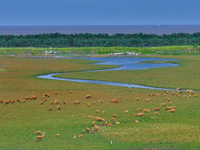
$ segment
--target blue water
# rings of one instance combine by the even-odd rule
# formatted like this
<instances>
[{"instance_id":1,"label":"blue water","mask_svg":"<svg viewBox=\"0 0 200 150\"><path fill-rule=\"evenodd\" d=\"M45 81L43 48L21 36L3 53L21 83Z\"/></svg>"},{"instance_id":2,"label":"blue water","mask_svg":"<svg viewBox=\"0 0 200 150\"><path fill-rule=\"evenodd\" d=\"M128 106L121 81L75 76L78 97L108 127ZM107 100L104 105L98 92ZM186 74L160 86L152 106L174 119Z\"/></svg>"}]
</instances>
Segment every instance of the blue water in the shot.
<instances>
[{"instance_id":1,"label":"blue water","mask_svg":"<svg viewBox=\"0 0 200 150\"><path fill-rule=\"evenodd\" d=\"M139 62L146 61L155 61L176 60L174 59L170 59L152 58L146 58L128 57L90 57L86 58L82 58L80 59L84 59L96 61L101 61L100 63L96 63L92 65L100 65L98 64L105 65L119 65L121 66L113 69L97 70L94 71L102 71L121 70L135 70L152 68L165 67L173 67L178 66L178 64L170 63L156 63L158 64L152 63L141 63ZM162 90L166 90L166 89L139 85L126 83L113 82L101 81L91 80L73 79L68 79L53 77L56 75L62 73L52 73L54 74L42 75L38 76L38 78L48 79L57 80L68 81L85 83L89 83L100 84L109 85L126 87L133 88L142 88L151 89ZM170 90L176 90L174 89L167 89ZM87 72L91 72L89 71L84 71Z\"/></svg>"},{"instance_id":2,"label":"blue water","mask_svg":"<svg viewBox=\"0 0 200 150\"><path fill-rule=\"evenodd\" d=\"M193 33L200 32L200 25L160 25L162 26L154 25L81 25L76 25L72 26L68 25L62 26L0 26L0 35L19 35L36 34L51 33L55 33L57 32L63 34L87 33L97 34L100 33L106 33L110 35L116 34L117 33L132 34L137 33L154 34L161 35L165 34L180 33L187 33L191 34Z\"/></svg>"}]
</instances>

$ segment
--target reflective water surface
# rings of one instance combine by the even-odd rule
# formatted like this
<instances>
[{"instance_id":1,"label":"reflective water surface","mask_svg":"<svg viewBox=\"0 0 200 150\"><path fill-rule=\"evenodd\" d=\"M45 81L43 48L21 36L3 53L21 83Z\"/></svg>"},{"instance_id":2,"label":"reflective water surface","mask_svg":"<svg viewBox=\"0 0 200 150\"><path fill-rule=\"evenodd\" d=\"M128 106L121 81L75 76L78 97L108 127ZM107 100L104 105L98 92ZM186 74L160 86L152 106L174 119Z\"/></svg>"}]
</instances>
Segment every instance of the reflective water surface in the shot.
<instances>
[{"instance_id":1,"label":"reflective water surface","mask_svg":"<svg viewBox=\"0 0 200 150\"><path fill-rule=\"evenodd\" d=\"M96 61L100 61L102 62L91 64L94 65L100 65L98 64L105 65L120 65L120 67L115 68L111 69L99 70L94 70L97 71L102 71L121 70L135 70L152 68L165 67L173 67L178 66L178 64L172 63L142 63L140 62L147 61L167 61L174 60L176 59L171 59L153 58L148 58L130 57L88 57L84 58L77 58L80 59L84 59ZM132 88L144 88L148 89L167 90L163 88L151 87L139 85L126 83L112 82L103 81L91 80L73 79L68 79L53 77L56 75L62 73L52 73L54 74L42 75L38 76L38 78L48 79L57 80L68 81L86 83L91 83L109 85L120 86ZM174 89L167 89L170 90L176 90ZM91 72L89 71L84 71L87 72Z\"/></svg>"}]
</instances>

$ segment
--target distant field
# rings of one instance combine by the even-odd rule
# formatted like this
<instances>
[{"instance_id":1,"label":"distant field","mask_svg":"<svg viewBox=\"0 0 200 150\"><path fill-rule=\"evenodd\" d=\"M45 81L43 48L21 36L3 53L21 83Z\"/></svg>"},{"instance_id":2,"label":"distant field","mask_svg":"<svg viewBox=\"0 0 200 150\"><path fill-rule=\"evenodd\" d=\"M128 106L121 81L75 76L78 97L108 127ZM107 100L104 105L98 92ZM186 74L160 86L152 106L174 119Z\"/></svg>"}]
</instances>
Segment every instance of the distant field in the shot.
<instances>
[{"instance_id":1,"label":"distant field","mask_svg":"<svg viewBox=\"0 0 200 150\"><path fill-rule=\"evenodd\" d=\"M139 54L140 55L158 54L161 55L179 55L184 54L191 55L195 55L199 54L199 49L197 50L192 46L163 46L161 47L82 47L76 48L78 47L64 48L52 48L51 51L53 51L57 53L57 55L62 56L66 56L81 55L85 56L86 55L108 54L117 53L122 53L127 56L127 52L134 52ZM39 48L27 47L25 48L0 48L0 55L19 55L19 54L36 56L41 55L45 55L45 50L50 52L50 48Z\"/></svg>"},{"instance_id":2,"label":"distant field","mask_svg":"<svg viewBox=\"0 0 200 150\"><path fill-rule=\"evenodd\" d=\"M111 68L115 66L95 65L91 65L92 61L85 60L63 59L43 59L8 57L0 57L0 100L4 100L0 104L1 115L0 122L0 149L93 149L195 149L200 149L200 102L200 89L199 85L200 81L200 59L198 55L193 56L179 55L181 56L163 55L156 57L173 58L180 59L178 67L158 68L133 71L115 71L96 73L76 73L73 71L93 70ZM132 88L131 92L129 88L85 83L79 83L42 79L37 78L37 75L52 73L54 72L72 72L68 74L58 75L67 78L83 78L132 83L158 87L175 88L182 87L180 88L195 90L194 94L190 94L185 91L182 93L175 92L178 96L172 95L172 91L165 95L165 91ZM41 131L45 133L45 137L39 141L33 131ZM161 104L166 103L167 107L175 106L175 113L168 112ZM31 97L36 94L37 100L32 100L28 99L24 102L17 102L17 99L25 100L25 97ZM88 116L106 118L103 122L96 121ZM116 120L121 124L114 124L113 118L113 114L117 114ZM10 99L16 102L4 105L4 102ZM95 121L95 125L100 126L98 132L93 126L93 121ZM120 103L111 103L111 99L118 99ZM143 117L135 117L136 113L144 113ZM154 108L161 108L156 115ZM150 108L150 112L143 112L145 108ZM88 94L93 96L90 98L84 98ZM44 99L48 100L44 104L40 104ZM77 134L82 134L84 138L79 138ZM103 125L107 122L114 126ZM57 105L60 105L61 110L57 110ZM45 92L51 95L49 97L45 96ZM80 104L74 104L75 101L80 101ZM152 99L146 103L145 100L150 98ZM154 93L159 96L149 96ZM143 111L136 111L139 107ZM129 113L122 113L127 109ZM171 98L168 102L165 97ZM75 134L77 139L72 139ZM49 107L52 107L52 111L49 111ZM56 100L61 103L55 104ZM89 127L90 133L86 132ZM198 98L193 96L198 94ZM55 136L60 133L60 137ZM139 97L138 101L134 100ZM50 104L53 100L54 104ZM62 104L65 100L66 104ZM98 114L96 110L100 110ZM102 104L101 100L105 101ZM107 112L103 113L104 109Z\"/></svg>"}]
</instances>

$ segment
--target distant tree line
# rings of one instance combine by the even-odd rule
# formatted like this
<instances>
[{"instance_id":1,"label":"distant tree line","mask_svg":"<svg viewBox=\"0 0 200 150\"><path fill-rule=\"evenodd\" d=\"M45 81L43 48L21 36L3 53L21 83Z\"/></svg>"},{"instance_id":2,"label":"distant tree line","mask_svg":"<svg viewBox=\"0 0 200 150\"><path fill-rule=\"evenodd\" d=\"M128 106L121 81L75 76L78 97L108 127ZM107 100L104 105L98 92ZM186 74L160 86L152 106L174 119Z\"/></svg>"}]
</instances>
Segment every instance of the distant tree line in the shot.
<instances>
[{"instance_id":1,"label":"distant tree line","mask_svg":"<svg viewBox=\"0 0 200 150\"><path fill-rule=\"evenodd\" d=\"M63 34L57 33L45 34L41 34L33 35L35 34L27 35L18 35L20 36L12 35L0 35L0 47L155 47L159 46L182 45L194 45L192 44L200 45L200 32L192 34L183 33L165 34L161 35L151 34L141 34L143 33L135 34L115 34L111 35L105 34L92 34L88 33L82 34Z\"/></svg>"}]
</instances>

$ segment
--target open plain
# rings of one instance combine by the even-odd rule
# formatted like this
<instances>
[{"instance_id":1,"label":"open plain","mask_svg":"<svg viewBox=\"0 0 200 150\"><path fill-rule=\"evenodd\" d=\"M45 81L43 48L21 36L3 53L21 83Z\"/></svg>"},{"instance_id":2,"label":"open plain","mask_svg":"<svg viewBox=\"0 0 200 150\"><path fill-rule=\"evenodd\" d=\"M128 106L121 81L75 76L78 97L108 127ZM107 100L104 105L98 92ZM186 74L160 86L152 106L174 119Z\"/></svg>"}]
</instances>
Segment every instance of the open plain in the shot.
<instances>
[{"instance_id":1,"label":"open plain","mask_svg":"<svg viewBox=\"0 0 200 150\"><path fill-rule=\"evenodd\" d=\"M79 71L104 69L116 67L109 65L92 65L93 61L74 59L28 58L4 57L0 57L0 109L1 113L0 122L0 149L88 149L173 149L200 149L200 72L199 68L200 64L200 57L197 55L190 56L182 55L178 56L166 55L156 57L179 59L179 66L163 68L155 68L143 70L138 70L99 72L89 72L79 73ZM71 73L58 75L65 78L91 79L95 80L112 81L126 83L132 83L149 86L178 89L173 91L156 90L132 88L85 83L80 83L42 79L37 78L37 75L55 73L57 72L69 72ZM34 131L42 131L39 133Z\"/></svg>"}]
</instances>

